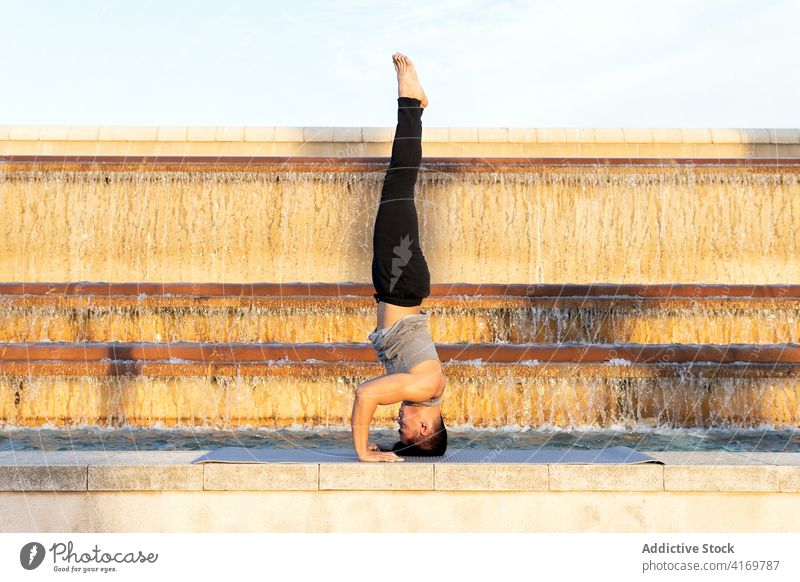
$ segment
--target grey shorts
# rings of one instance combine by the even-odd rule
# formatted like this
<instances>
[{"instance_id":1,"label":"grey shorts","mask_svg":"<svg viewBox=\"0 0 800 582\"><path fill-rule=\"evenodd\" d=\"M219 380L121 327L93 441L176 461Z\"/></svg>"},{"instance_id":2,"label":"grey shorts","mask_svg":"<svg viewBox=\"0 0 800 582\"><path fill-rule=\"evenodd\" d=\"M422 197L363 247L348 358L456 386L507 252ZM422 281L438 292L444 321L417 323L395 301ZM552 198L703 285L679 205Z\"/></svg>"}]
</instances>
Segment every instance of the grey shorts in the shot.
<instances>
[{"instance_id":1,"label":"grey shorts","mask_svg":"<svg viewBox=\"0 0 800 582\"><path fill-rule=\"evenodd\" d=\"M385 368L388 374L401 373L407 372L420 362L431 359L439 359L428 325L429 314L423 312L418 315L409 315L397 321L387 330L375 330L368 335L370 341L377 354L378 358Z\"/></svg>"}]
</instances>

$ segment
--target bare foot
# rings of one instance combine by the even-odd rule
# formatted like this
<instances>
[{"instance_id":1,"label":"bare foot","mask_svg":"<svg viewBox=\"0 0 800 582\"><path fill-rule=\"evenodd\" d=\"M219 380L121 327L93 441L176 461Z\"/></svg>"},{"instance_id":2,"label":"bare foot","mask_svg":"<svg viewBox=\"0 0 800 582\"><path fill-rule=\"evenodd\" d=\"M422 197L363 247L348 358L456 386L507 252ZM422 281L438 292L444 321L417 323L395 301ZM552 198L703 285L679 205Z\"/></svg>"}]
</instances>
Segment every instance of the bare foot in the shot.
<instances>
[{"instance_id":1,"label":"bare foot","mask_svg":"<svg viewBox=\"0 0 800 582\"><path fill-rule=\"evenodd\" d=\"M410 59L401 53L397 52L392 56L398 79L398 97L409 97L419 99L422 109L428 105L428 100L419 82L415 68Z\"/></svg>"}]
</instances>

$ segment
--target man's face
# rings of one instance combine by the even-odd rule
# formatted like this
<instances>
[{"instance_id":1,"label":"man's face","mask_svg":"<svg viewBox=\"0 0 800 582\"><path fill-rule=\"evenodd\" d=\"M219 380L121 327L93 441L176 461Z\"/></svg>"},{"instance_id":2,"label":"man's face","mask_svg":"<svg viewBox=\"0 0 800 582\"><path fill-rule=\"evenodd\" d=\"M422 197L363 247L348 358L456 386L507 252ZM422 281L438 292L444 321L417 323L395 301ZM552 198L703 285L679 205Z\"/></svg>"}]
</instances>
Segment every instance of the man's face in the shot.
<instances>
[{"instance_id":1,"label":"man's face","mask_svg":"<svg viewBox=\"0 0 800 582\"><path fill-rule=\"evenodd\" d=\"M419 431L420 420L415 407L402 404L400 408L397 420L400 427L399 432L401 442L405 445L412 444Z\"/></svg>"}]
</instances>

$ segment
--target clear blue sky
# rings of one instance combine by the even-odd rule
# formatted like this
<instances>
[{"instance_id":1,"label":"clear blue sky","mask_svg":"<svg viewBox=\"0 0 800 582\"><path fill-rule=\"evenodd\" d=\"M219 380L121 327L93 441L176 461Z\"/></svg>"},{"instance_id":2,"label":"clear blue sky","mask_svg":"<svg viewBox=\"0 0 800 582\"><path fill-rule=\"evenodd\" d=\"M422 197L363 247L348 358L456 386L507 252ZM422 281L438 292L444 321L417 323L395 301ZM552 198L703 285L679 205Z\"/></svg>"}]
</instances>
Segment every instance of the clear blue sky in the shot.
<instances>
[{"instance_id":1,"label":"clear blue sky","mask_svg":"<svg viewBox=\"0 0 800 582\"><path fill-rule=\"evenodd\" d=\"M799 127L800 3L796 0L602 0L568 1L410 0L377 2L360 0L266 1L71 0L67 1L0 0L0 124L114 125L393 126L396 88L390 54L401 50L414 60L430 101L424 120L430 126L646 127Z\"/></svg>"}]
</instances>

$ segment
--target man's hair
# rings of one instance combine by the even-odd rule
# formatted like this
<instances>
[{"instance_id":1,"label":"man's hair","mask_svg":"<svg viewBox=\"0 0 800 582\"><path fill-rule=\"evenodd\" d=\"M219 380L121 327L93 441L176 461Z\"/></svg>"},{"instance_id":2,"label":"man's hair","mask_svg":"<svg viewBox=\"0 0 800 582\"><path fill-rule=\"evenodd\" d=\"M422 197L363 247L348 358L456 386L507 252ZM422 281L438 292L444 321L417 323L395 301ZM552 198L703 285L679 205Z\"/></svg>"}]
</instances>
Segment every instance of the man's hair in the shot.
<instances>
[{"instance_id":1,"label":"man's hair","mask_svg":"<svg viewBox=\"0 0 800 582\"><path fill-rule=\"evenodd\" d=\"M444 455L447 449L447 433L441 413L434 421L432 427L432 433L426 437L420 437L414 442L407 445L398 440L393 446L392 451L401 456L440 456Z\"/></svg>"}]
</instances>

